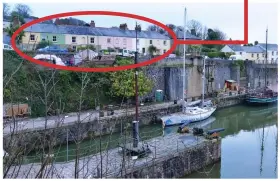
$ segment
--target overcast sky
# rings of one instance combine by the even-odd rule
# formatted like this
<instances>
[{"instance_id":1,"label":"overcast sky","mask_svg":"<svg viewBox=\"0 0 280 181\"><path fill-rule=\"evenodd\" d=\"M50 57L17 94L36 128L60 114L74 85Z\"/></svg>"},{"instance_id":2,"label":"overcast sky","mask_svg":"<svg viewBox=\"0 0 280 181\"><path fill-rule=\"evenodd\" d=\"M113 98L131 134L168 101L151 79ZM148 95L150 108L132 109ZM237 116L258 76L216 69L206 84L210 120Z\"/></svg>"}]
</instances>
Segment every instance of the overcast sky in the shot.
<instances>
[{"instance_id":1,"label":"overcast sky","mask_svg":"<svg viewBox=\"0 0 280 181\"><path fill-rule=\"evenodd\" d=\"M244 14L243 3L201 3L163 3L159 4L143 3L132 3L134 4L126 3L81 3L77 4L73 3L58 3L54 4L50 3L26 3L33 11L32 15L34 16L41 17L53 14L74 11L97 10L103 10L125 12L139 15L154 19L164 24L170 23L183 26L183 21L184 7L187 7L187 20L195 19L210 28L218 28L226 33L227 37L236 40L243 40L244 34ZM265 42L265 32L267 25L269 29L269 34L268 43L277 43L277 26L277 7L278 7L276 3L253 3L249 1L249 42L253 43L256 39L260 42ZM94 20L97 27L105 27L118 26L122 23L127 23L131 30L135 25L135 19L104 16L96 16L91 15L87 16L79 16L75 17L90 23L90 20ZM137 21L141 24L142 29L146 29L148 23Z\"/></svg>"}]
</instances>

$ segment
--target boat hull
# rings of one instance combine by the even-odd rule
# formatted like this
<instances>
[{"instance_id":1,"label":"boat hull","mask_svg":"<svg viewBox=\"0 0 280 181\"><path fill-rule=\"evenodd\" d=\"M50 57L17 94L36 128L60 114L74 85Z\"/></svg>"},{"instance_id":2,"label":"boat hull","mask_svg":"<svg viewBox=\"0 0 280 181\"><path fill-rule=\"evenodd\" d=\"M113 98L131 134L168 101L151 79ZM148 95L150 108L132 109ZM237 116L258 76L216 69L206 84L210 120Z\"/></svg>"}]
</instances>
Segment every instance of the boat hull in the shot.
<instances>
[{"instance_id":1,"label":"boat hull","mask_svg":"<svg viewBox=\"0 0 280 181\"><path fill-rule=\"evenodd\" d=\"M246 102L249 104L262 105L266 104L270 104L277 103L278 99L278 97L264 98L250 97L246 99Z\"/></svg>"},{"instance_id":2,"label":"boat hull","mask_svg":"<svg viewBox=\"0 0 280 181\"><path fill-rule=\"evenodd\" d=\"M203 113L192 115L181 113L177 113L162 117L161 119L162 121L163 127L173 126L176 125L180 125L186 123L193 123L201 121L206 119L210 117L216 109L217 108L212 108L208 111Z\"/></svg>"}]
</instances>

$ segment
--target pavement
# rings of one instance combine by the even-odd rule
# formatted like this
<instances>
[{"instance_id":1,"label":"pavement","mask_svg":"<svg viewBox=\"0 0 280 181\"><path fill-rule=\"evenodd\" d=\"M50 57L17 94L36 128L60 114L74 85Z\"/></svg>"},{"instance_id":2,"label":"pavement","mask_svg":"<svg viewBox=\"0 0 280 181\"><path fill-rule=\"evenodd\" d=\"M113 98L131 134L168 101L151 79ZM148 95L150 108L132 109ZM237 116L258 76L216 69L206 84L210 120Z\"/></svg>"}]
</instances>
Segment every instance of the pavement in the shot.
<instances>
[{"instance_id":1,"label":"pavement","mask_svg":"<svg viewBox=\"0 0 280 181\"><path fill-rule=\"evenodd\" d=\"M77 113L67 113L69 114L62 115L59 117L54 116L50 117L49 116L47 120L46 121L44 117L37 118L25 119L20 118L15 122L7 123L2 127L4 127L3 131L4 135L12 133L13 131L17 132L26 131L33 131L46 129L50 128L54 128L58 126L64 126L73 124L78 121ZM99 112L95 110L89 110L91 111L86 111L81 113L80 115L80 119L82 123L98 120L99 116ZM143 106L139 107L140 112L144 112L153 109L158 109L164 107L168 107L174 104L172 103L174 102L165 102L167 103L155 104L156 105ZM133 113L135 112L135 108L128 108L130 109L125 109L115 110L114 112L114 116L119 116L126 113L126 112ZM105 117L107 117L107 112L105 112Z\"/></svg>"}]
</instances>

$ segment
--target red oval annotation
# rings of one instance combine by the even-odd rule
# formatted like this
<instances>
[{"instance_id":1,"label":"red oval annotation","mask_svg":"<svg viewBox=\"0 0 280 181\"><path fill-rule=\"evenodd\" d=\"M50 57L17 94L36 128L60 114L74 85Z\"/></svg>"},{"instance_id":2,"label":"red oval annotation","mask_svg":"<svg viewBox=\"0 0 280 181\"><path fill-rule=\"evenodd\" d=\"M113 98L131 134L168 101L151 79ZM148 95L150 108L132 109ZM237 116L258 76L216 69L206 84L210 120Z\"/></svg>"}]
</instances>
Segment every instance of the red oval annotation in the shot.
<instances>
[{"instance_id":1,"label":"red oval annotation","mask_svg":"<svg viewBox=\"0 0 280 181\"><path fill-rule=\"evenodd\" d=\"M47 16L34 20L23 25L17 30L15 32L12 36L11 40L11 44L15 51L16 52L23 58L32 62L46 67L58 69L65 70L81 72L101 72L118 71L131 69L138 68L140 67L149 65L159 61L163 59L170 54L176 49L177 43L177 38L175 33L169 28L165 25L155 20L146 17L128 13L108 11L78 11L74 12L70 12L55 14ZM34 58L29 56L17 48L15 40L16 36L22 31L28 27L37 23L52 19L63 17L75 16L79 16L80 15L100 15L115 16L126 17L140 20L148 22L156 25L162 28L167 31L172 38L173 40L173 44L169 50L167 52L160 56L154 58L150 60L135 64L125 65L126 66L106 67L99 68L79 67L73 67L58 65L53 64L35 59Z\"/></svg>"}]
</instances>

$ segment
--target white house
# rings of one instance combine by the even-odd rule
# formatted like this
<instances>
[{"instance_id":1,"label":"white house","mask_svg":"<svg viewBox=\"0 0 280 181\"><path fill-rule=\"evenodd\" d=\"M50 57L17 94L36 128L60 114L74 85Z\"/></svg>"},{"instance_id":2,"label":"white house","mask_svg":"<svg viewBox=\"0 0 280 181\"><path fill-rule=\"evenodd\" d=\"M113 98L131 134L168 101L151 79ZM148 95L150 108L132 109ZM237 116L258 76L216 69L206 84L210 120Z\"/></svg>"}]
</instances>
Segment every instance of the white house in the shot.
<instances>
[{"instance_id":1,"label":"white house","mask_svg":"<svg viewBox=\"0 0 280 181\"><path fill-rule=\"evenodd\" d=\"M277 63L278 61L278 45L276 44L267 44L268 61L268 63ZM258 46L264 50L265 52L266 48L266 44L264 43L260 43L256 46Z\"/></svg>"},{"instance_id":2,"label":"white house","mask_svg":"<svg viewBox=\"0 0 280 181\"><path fill-rule=\"evenodd\" d=\"M245 59L247 58L246 53L242 46L240 45L225 45L221 50L221 52L228 53L236 53L234 54L239 55L241 56Z\"/></svg>"},{"instance_id":3,"label":"white house","mask_svg":"<svg viewBox=\"0 0 280 181\"><path fill-rule=\"evenodd\" d=\"M250 46L232 45L228 45L224 46L221 50L221 52L230 53L228 52L235 53L236 55L240 55L246 60L252 60L256 62L257 63L265 63L266 44L264 43L259 43L258 45ZM267 63L277 63L278 61L278 45L276 44L268 44L267 48L268 50L268 54Z\"/></svg>"}]
</instances>

